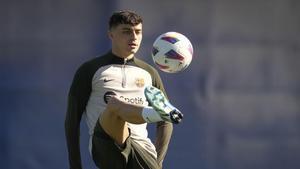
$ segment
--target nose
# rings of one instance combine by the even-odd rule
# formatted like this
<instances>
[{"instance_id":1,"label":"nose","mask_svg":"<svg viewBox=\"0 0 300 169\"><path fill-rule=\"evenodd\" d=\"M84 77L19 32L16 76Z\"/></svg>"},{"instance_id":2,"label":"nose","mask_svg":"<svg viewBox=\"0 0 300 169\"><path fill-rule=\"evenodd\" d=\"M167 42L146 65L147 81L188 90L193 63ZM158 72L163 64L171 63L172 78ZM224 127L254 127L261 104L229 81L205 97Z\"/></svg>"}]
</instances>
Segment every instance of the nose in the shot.
<instances>
[{"instance_id":1,"label":"nose","mask_svg":"<svg viewBox=\"0 0 300 169\"><path fill-rule=\"evenodd\" d=\"M132 33L132 39L136 40L137 38L137 34L134 30Z\"/></svg>"}]
</instances>

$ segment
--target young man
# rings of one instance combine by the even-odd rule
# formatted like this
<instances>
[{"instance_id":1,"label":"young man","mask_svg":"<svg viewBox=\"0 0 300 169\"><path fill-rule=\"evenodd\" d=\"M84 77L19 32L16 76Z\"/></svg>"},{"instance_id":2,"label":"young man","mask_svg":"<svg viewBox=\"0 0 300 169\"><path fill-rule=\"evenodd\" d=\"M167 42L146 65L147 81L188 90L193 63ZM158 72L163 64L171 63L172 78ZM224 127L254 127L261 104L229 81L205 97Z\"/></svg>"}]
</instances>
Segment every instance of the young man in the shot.
<instances>
[{"instance_id":1,"label":"young man","mask_svg":"<svg viewBox=\"0 0 300 169\"><path fill-rule=\"evenodd\" d=\"M157 169L162 168L162 163L165 156L172 132L172 123L179 123L182 118L182 114L174 107L170 104L163 93L165 92L161 79L155 69L134 56L140 46L142 38L142 17L131 11L117 11L111 17L109 23L109 29L108 34L112 43L112 49L106 54L91 60L83 64L77 71L74 78L69 92L67 113L65 123L65 129L69 155L70 169L82 169L81 161L79 139L80 122L83 114L86 116L86 121L89 128L90 140L90 151L97 166L102 169ZM154 123L157 122L157 130L155 146L152 143L148 136L146 127L147 123Z\"/></svg>"}]
</instances>

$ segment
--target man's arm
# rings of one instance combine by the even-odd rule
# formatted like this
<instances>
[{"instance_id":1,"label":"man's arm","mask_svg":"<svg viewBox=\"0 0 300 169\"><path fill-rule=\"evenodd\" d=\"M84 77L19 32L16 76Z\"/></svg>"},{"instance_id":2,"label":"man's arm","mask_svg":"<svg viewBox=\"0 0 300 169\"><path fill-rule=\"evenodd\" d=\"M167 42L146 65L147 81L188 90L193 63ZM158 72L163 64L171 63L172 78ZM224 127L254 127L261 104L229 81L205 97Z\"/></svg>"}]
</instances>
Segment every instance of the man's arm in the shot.
<instances>
[{"instance_id":1,"label":"man's arm","mask_svg":"<svg viewBox=\"0 0 300 169\"><path fill-rule=\"evenodd\" d=\"M87 103L90 93L91 89L89 77L87 73L87 69L82 66L83 67L79 68L75 75L69 92L68 99L68 104L65 122L65 130L68 152L70 169L80 169L82 168L80 151L80 123L82 115L85 110L85 107Z\"/></svg>"},{"instance_id":2,"label":"man's arm","mask_svg":"<svg viewBox=\"0 0 300 169\"><path fill-rule=\"evenodd\" d=\"M170 140L172 135L173 129L173 124L169 122L163 121L157 123L156 132L156 136L155 145L157 152L157 160L161 168L162 168L163 165L162 164L167 152ZM166 91L165 91L163 83L157 71L155 71L154 74L153 82L153 86L154 86L161 90L167 98L167 96Z\"/></svg>"},{"instance_id":3,"label":"man's arm","mask_svg":"<svg viewBox=\"0 0 300 169\"><path fill-rule=\"evenodd\" d=\"M68 150L69 160L70 169L81 169L82 167L81 163L80 146L80 123L82 114L77 111L76 104L77 101L74 101L77 99L70 96L69 95L68 104L68 108L65 121L65 130L67 145Z\"/></svg>"},{"instance_id":4,"label":"man's arm","mask_svg":"<svg viewBox=\"0 0 300 169\"><path fill-rule=\"evenodd\" d=\"M161 167L164 159L167 152L168 147L171 137L173 129L173 124L168 122L163 122L163 121L157 123L156 134L155 146L157 151L158 162ZM152 80L152 86L153 86L161 90L164 94L167 97L162 81L159 74L156 69L150 66L144 62L136 58L135 57L135 62L146 70L151 74Z\"/></svg>"},{"instance_id":5,"label":"man's arm","mask_svg":"<svg viewBox=\"0 0 300 169\"><path fill-rule=\"evenodd\" d=\"M168 147L171 137L173 129L173 127L172 123L163 121L157 123L157 128L155 144L158 156L157 159L160 166L162 169L162 164L164 159L167 152Z\"/></svg>"}]
</instances>

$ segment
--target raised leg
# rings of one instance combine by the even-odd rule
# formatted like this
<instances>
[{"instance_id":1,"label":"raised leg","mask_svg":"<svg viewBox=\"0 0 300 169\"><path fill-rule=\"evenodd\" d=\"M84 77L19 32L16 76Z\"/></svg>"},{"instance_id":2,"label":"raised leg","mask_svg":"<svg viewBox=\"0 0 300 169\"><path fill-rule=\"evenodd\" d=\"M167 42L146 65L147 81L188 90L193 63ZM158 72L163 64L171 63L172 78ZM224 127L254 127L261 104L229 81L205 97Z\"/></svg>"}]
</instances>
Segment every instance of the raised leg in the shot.
<instances>
[{"instance_id":1,"label":"raised leg","mask_svg":"<svg viewBox=\"0 0 300 169\"><path fill-rule=\"evenodd\" d=\"M99 122L102 127L106 133L112 137L119 145L123 145L125 141L129 135L129 131L127 126L126 124L127 122L136 124L140 124L145 123L145 121L140 113L144 110L142 106L129 104L116 98L117 97L111 97L108 102L107 106L105 110L101 115L99 119Z\"/></svg>"}]
</instances>

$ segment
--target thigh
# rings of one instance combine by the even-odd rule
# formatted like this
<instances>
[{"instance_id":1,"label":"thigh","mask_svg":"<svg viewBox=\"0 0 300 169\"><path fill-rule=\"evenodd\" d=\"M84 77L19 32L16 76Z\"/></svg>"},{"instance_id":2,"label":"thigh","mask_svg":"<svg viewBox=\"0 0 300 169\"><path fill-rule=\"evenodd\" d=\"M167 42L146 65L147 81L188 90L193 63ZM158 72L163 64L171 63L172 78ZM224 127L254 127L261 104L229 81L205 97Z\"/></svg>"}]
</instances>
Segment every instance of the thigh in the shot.
<instances>
[{"instance_id":1,"label":"thigh","mask_svg":"<svg viewBox=\"0 0 300 169\"><path fill-rule=\"evenodd\" d=\"M92 153L93 159L98 168L105 169L126 169L127 161L128 157L127 159L128 154L130 154L131 145L126 145L128 144L123 145L126 146L123 148L119 147L111 137L105 133L101 126L97 123L95 128L93 137L92 142ZM123 152L128 152L126 153L121 153Z\"/></svg>"}]
</instances>

